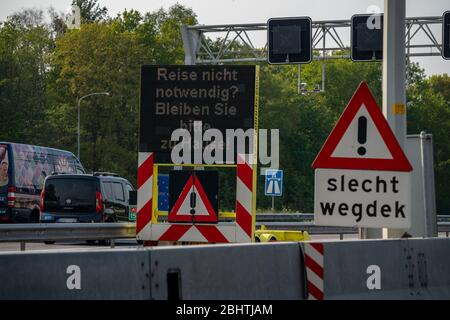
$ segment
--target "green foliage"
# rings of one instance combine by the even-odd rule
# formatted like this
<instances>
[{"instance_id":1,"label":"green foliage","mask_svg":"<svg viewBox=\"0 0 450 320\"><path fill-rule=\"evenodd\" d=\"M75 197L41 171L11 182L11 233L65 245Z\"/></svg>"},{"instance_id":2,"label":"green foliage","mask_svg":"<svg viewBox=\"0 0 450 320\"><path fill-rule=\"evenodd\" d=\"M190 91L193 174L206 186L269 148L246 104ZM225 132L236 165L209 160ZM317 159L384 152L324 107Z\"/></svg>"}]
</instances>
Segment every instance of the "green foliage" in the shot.
<instances>
[{"instance_id":1,"label":"green foliage","mask_svg":"<svg viewBox=\"0 0 450 320\"><path fill-rule=\"evenodd\" d=\"M330 60L325 63L325 93L315 93L299 94L297 89L298 73L298 66L263 66L261 74L261 106L260 110L261 128L280 128L280 168L284 170L284 195L276 199L276 210L292 209L305 212L313 212L314 180L313 171L310 166L332 128L361 80L367 81L378 101L381 101L381 69L379 63L353 63L347 60ZM313 90L316 84L321 85L322 69L322 62L314 62L301 67L301 83L307 83L307 90ZM271 198L264 196L264 177L260 176L258 182L258 207L270 208Z\"/></svg>"},{"instance_id":2,"label":"green foliage","mask_svg":"<svg viewBox=\"0 0 450 320\"><path fill-rule=\"evenodd\" d=\"M76 5L80 8L81 18L82 22L86 23L95 22L101 21L107 19L108 10L106 7L102 7L98 4L98 0L73 0L71 4Z\"/></svg>"},{"instance_id":3,"label":"green foliage","mask_svg":"<svg viewBox=\"0 0 450 320\"><path fill-rule=\"evenodd\" d=\"M193 11L179 4L175 4L166 12L163 8L153 13L147 13L145 16L143 26L136 31L142 40L151 37L152 43L157 43L157 47L154 47L152 51L155 60L159 64L184 64L184 52L180 29L182 25L192 25L197 23L196 15ZM150 31L150 36L144 33Z\"/></svg>"},{"instance_id":4,"label":"green foliage","mask_svg":"<svg viewBox=\"0 0 450 320\"><path fill-rule=\"evenodd\" d=\"M450 146L449 142L450 124L450 77L446 74L441 75L435 75L427 79L419 78L410 83L408 93L408 133L415 134L425 131L433 134L434 155L435 167L435 178L437 211L439 213L446 213L450 212L450 200L448 196L450 192ZM420 69L419 72L424 73Z\"/></svg>"},{"instance_id":5,"label":"green foliage","mask_svg":"<svg viewBox=\"0 0 450 320\"><path fill-rule=\"evenodd\" d=\"M49 32L43 22L41 11L34 11L26 10L12 16L12 17L0 27L0 111L3 130L0 131L0 140L21 141L27 140L33 143L43 142L36 133L40 132L45 126L44 110L47 102L46 95L46 88L48 81L49 59L53 45ZM14 125L12 129L5 129L5 124Z\"/></svg>"},{"instance_id":6,"label":"green foliage","mask_svg":"<svg viewBox=\"0 0 450 320\"><path fill-rule=\"evenodd\" d=\"M68 32L58 40L53 58L54 67L57 74L57 90L67 89L66 93L75 107L79 98L93 92L110 92L109 97L103 95L89 97L81 101L82 146L81 151L81 158L85 166L93 171L104 170L112 165L119 174L126 175L132 170L132 163L136 163L136 150L139 91L139 82L140 66L143 62L144 52L135 35L128 32L120 33L114 32L110 24L104 23L82 25L82 29ZM76 117L67 120L71 121L75 124Z\"/></svg>"}]
</instances>

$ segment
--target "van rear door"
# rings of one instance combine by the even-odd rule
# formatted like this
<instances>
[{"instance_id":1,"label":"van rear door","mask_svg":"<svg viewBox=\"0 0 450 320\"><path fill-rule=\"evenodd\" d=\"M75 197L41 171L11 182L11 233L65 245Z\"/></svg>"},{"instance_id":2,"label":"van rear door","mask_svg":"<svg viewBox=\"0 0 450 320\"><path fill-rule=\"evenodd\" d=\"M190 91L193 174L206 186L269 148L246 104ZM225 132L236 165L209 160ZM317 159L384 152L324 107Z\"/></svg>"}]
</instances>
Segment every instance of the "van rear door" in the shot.
<instances>
[{"instance_id":1,"label":"van rear door","mask_svg":"<svg viewBox=\"0 0 450 320\"><path fill-rule=\"evenodd\" d=\"M45 185L44 204L44 212L72 215L87 213L95 213L96 209L96 202L97 180L87 177L63 177L48 178Z\"/></svg>"}]
</instances>

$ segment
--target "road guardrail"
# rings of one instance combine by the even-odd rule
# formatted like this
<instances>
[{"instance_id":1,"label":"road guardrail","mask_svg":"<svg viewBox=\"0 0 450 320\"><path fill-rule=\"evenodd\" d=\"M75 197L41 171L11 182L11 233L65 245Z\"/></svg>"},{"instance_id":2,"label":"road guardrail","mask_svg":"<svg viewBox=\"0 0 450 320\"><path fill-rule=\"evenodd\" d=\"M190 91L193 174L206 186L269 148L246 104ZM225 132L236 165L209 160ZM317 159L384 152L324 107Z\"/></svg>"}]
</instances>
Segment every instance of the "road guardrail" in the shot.
<instances>
[{"instance_id":1,"label":"road guardrail","mask_svg":"<svg viewBox=\"0 0 450 320\"><path fill-rule=\"evenodd\" d=\"M0 225L0 242L32 242L55 241L86 240L105 240L135 238L135 223L61 223L59 224L8 224ZM350 227L322 226L314 225L314 222L282 221L258 221L256 223L257 227L264 225L269 229L280 230L299 230L306 231L311 234L357 234L359 229ZM438 232L446 232L447 236L450 231L450 222L438 222Z\"/></svg>"},{"instance_id":2,"label":"road guardrail","mask_svg":"<svg viewBox=\"0 0 450 320\"><path fill-rule=\"evenodd\" d=\"M111 246L114 247L114 239L135 238L135 223L55 223L53 224L8 224L0 225L0 242L21 242L21 250L25 251L25 242L67 241L88 240L111 240Z\"/></svg>"}]
</instances>

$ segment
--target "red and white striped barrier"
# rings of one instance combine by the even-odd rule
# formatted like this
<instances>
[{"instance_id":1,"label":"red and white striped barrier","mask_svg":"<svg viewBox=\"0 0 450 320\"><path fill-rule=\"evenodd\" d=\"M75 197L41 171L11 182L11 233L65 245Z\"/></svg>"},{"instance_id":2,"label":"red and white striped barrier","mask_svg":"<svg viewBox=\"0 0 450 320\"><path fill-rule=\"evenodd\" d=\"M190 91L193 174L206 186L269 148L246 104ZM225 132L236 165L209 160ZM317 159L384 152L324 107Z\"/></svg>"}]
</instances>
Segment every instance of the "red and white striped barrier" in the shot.
<instances>
[{"instance_id":1,"label":"red and white striped barrier","mask_svg":"<svg viewBox=\"0 0 450 320\"><path fill-rule=\"evenodd\" d=\"M252 156L246 159L242 156L238 155L237 171L236 208L236 223L224 225L220 223L216 224L166 223L152 223L152 218L153 158L153 153L139 153L138 182L138 195L137 236L137 240L166 241L179 241L202 242L226 243L235 242L251 242L252 238L254 209L253 196L255 189L253 174L254 174ZM151 164L152 168L148 168Z\"/></svg>"},{"instance_id":2,"label":"red and white striped barrier","mask_svg":"<svg viewBox=\"0 0 450 320\"><path fill-rule=\"evenodd\" d=\"M253 210L253 193L254 189L253 180L253 166L252 168L253 159L251 156L246 160L242 155L238 155L237 160L237 175L236 198L236 242L252 242Z\"/></svg>"},{"instance_id":3,"label":"red and white striped barrier","mask_svg":"<svg viewBox=\"0 0 450 320\"><path fill-rule=\"evenodd\" d=\"M321 243L305 243L304 247L305 251L305 262L307 278L308 300L323 300L324 298L324 245Z\"/></svg>"},{"instance_id":4,"label":"red and white striped barrier","mask_svg":"<svg viewBox=\"0 0 450 320\"><path fill-rule=\"evenodd\" d=\"M153 188L153 176L154 154L150 153L139 152L138 157L138 171L137 184L138 188L137 195L137 211L136 230L137 240L145 240L149 238L151 233L152 204Z\"/></svg>"}]
</instances>

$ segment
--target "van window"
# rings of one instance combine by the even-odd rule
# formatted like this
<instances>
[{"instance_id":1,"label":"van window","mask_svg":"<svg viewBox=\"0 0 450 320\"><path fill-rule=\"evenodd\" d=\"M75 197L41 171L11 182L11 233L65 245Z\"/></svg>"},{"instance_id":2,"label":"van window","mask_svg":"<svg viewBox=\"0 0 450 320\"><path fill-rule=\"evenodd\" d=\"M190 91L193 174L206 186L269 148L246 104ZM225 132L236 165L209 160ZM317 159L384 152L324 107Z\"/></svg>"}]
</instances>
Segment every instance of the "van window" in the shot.
<instances>
[{"instance_id":1,"label":"van window","mask_svg":"<svg viewBox=\"0 0 450 320\"><path fill-rule=\"evenodd\" d=\"M126 192L126 194L125 195L129 202L129 193L130 191L134 191L134 189L131 185L127 183L125 186Z\"/></svg>"},{"instance_id":2,"label":"van window","mask_svg":"<svg viewBox=\"0 0 450 320\"><path fill-rule=\"evenodd\" d=\"M54 165L54 171L58 172L69 173L76 173L76 168L75 163L73 158L65 154L51 154L49 156L53 165Z\"/></svg>"},{"instance_id":3,"label":"van window","mask_svg":"<svg viewBox=\"0 0 450 320\"><path fill-rule=\"evenodd\" d=\"M76 212L90 212L95 211L96 195L96 181L89 179L77 179L71 178L63 179L57 178L59 179L50 179L46 181L44 200L45 211L51 212L62 211L71 211L76 210Z\"/></svg>"},{"instance_id":4,"label":"van window","mask_svg":"<svg viewBox=\"0 0 450 320\"><path fill-rule=\"evenodd\" d=\"M126 189L126 192L129 193L130 191L134 191L134 189L131 185L127 184L125 185Z\"/></svg>"},{"instance_id":5,"label":"van window","mask_svg":"<svg viewBox=\"0 0 450 320\"><path fill-rule=\"evenodd\" d=\"M112 185L114 195L116 200L121 201L125 201L124 197L124 193L123 189L122 184L117 182L113 182Z\"/></svg>"},{"instance_id":6,"label":"van window","mask_svg":"<svg viewBox=\"0 0 450 320\"><path fill-rule=\"evenodd\" d=\"M81 167L77 166L76 167L76 173L79 174L84 174L85 172Z\"/></svg>"},{"instance_id":7,"label":"van window","mask_svg":"<svg viewBox=\"0 0 450 320\"><path fill-rule=\"evenodd\" d=\"M78 160L69 152L42 147L29 145L15 144L11 144L13 152L14 164L14 175L16 188L22 189L33 190L37 192L41 190L45 177L53 172L70 173L84 173L81 165Z\"/></svg>"},{"instance_id":8,"label":"van window","mask_svg":"<svg viewBox=\"0 0 450 320\"><path fill-rule=\"evenodd\" d=\"M106 199L110 200L114 200L114 198L111 183L109 182L104 182L106 181L102 182L103 189L105 193Z\"/></svg>"}]
</instances>

